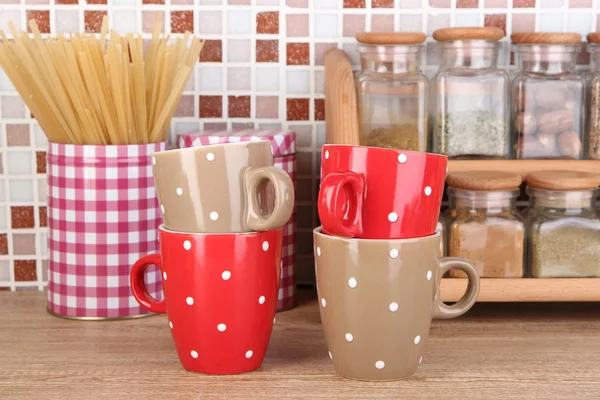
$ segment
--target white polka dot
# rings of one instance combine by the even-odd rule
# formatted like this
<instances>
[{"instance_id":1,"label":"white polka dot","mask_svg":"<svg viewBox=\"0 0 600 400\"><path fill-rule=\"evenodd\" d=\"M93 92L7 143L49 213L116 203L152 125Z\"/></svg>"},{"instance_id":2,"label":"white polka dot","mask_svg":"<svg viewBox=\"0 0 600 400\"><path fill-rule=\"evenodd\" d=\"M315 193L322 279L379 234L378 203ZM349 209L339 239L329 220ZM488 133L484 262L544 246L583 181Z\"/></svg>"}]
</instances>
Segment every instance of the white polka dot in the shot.
<instances>
[{"instance_id":1,"label":"white polka dot","mask_svg":"<svg viewBox=\"0 0 600 400\"><path fill-rule=\"evenodd\" d=\"M183 244L184 249L186 250L190 250L191 248L191 242L189 240L185 240Z\"/></svg>"},{"instance_id":2,"label":"white polka dot","mask_svg":"<svg viewBox=\"0 0 600 400\"><path fill-rule=\"evenodd\" d=\"M198 358L198 353L196 351L192 350L190 353L190 354L194 359Z\"/></svg>"},{"instance_id":3,"label":"white polka dot","mask_svg":"<svg viewBox=\"0 0 600 400\"><path fill-rule=\"evenodd\" d=\"M260 304L264 304L265 302L265 296L260 296L258 301L259 303Z\"/></svg>"},{"instance_id":4,"label":"white polka dot","mask_svg":"<svg viewBox=\"0 0 600 400\"><path fill-rule=\"evenodd\" d=\"M274 317L273 321L273 325L276 321L276 317Z\"/></svg>"},{"instance_id":5,"label":"white polka dot","mask_svg":"<svg viewBox=\"0 0 600 400\"><path fill-rule=\"evenodd\" d=\"M167 274L164 270L163 272L163 278L166 282L167 278Z\"/></svg>"},{"instance_id":6,"label":"white polka dot","mask_svg":"<svg viewBox=\"0 0 600 400\"><path fill-rule=\"evenodd\" d=\"M391 312L395 312L397 311L399 307L398 303L394 302L393 302L389 305L389 309Z\"/></svg>"},{"instance_id":7,"label":"white polka dot","mask_svg":"<svg viewBox=\"0 0 600 400\"><path fill-rule=\"evenodd\" d=\"M398 155L398 162L400 162L402 164L406 163L407 159L407 155L403 153L402 153Z\"/></svg>"},{"instance_id":8,"label":"white polka dot","mask_svg":"<svg viewBox=\"0 0 600 400\"><path fill-rule=\"evenodd\" d=\"M215 155L211 152L207 153L206 157L208 161L213 161L215 159Z\"/></svg>"},{"instance_id":9,"label":"white polka dot","mask_svg":"<svg viewBox=\"0 0 600 400\"><path fill-rule=\"evenodd\" d=\"M421 339L420 336L416 336L414 340L414 344L419 344Z\"/></svg>"},{"instance_id":10,"label":"white polka dot","mask_svg":"<svg viewBox=\"0 0 600 400\"><path fill-rule=\"evenodd\" d=\"M375 367L378 369L383 369L385 366L385 362L383 361L378 361L375 363Z\"/></svg>"},{"instance_id":11,"label":"white polka dot","mask_svg":"<svg viewBox=\"0 0 600 400\"><path fill-rule=\"evenodd\" d=\"M169 322L169 325L171 329L173 328L173 324L170 320Z\"/></svg>"},{"instance_id":12,"label":"white polka dot","mask_svg":"<svg viewBox=\"0 0 600 400\"><path fill-rule=\"evenodd\" d=\"M326 151L325 154L325 159L329 159L329 151Z\"/></svg>"},{"instance_id":13,"label":"white polka dot","mask_svg":"<svg viewBox=\"0 0 600 400\"><path fill-rule=\"evenodd\" d=\"M322 297L321 302L322 306L325 307L326 307L326 303L327 304L325 299L323 298Z\"/></svg>"},{"instance_id":14,"label":"white polka dot","mask_svg":"<svg viewBox=\"0 0 600 400\"><path fill-rule=\"evenodd\" d=\"M431 280L432 278L432 272L431 270L427 272L427 280Z\"/></svg>"},{"instance_id":15,"label":"white polka dot","mask_svg":"<svg viewBox=\"0 0 600 400\"><path fill-rule=\"evenodd\" d=\"M220 332L224 332L227 328L225 324L221 323L219 324L218 324L217 328Z\"/></svg>"},{"instance_id":16,"label":"white polka dot","mask_svg":"<svg viewBox=\"0 0 600 400\"><path fill-rule=\"evenodd\" d=\"M253 356L253 352L252 350L248 350L245 355L245 357L249 359L250 358Z\"/></svg>"},{"instance_id":17,"label":"white polka dot","mask_svg":"<svg viewBox=\"0 0 600 400\"><path fill-rule=\"evenodd\" d=\"M353 335L349 333L347 333L345 334L345 338L348 342L352 342L353 340Z\"/></svg>"},{"instance_id":18,"label":"white polka dot","mask_svg":"<svg viewBox=\"0 0 600 400\"><path fill-rule=\"evenodd\" d=\"M191 306L192 305L194 304L194 299L191 297L187 297L186 299L186 303Z\"/></svg>"},{"instance_id":19,"label":"white polka dot","mask_svg":"<svg viewBox=\"0 0 600 400\"><path fill-rule=\"evenodd\" d=\"M183 192L184 191L180 188L177 188L176 191L177 195L181 196Z\"/></svg>"},{"instance_id":20,"label":"white polka dot","mask_svg":"<svg viewBox=\"0 0 600 400\"><path fill-rule=\"evenodd\" d=\"M395 223L398 219L398 217L397 213L393 212L391 212L388 216L388 220L393 223L394 221Z\"/></svg>"},{"instance_id":21,"label":"white polka dot","mask_svg":"<svg viewBox=\"0 0 600 400\"><path fill-rule=\"evenodd\" d=\"M165 214L165 209L163 205L160 206L160 207L162 214Z\"/></svg>"},{"instance_id":22,"label":"white polka dot","mask_svg":"<svg viewBox=\"0 0 600 400\"><path fill-rule=\"evenodd\" d=\"M419 364L421 364L423 359L423 356L421 356L419 362Z\"/></svg>"},{"instance_id":23,"label":"white polka dot","mask_svg":"<svg viewBox=\"0 0 600 400\"><path fill-rule=\"evenodd\" d=\"M262 247L263 251L268 251L269 247L269 243L266 241L265 240L262 244Z\"/></svg>"},{"instance_id":24,"label":"white polka dot","mask_svg":"<svg viewBox=\"0 0 600 400\"><path fill-rule=\"evenodd\" d=\"M219 213L212 211L214 212L211 212L209 216L211 220L215 221L218 220L219 215L217 214Z\"/></svg>"},{"instance_id":25,"label":"white polka dot","mask_svg":"<svg viewBox=\"0 0 600 400\"><path fill-rule=\"evenodd\" d=\"M321 251L320 247L317 247L317 255L320 256L321 256Z\"/></svg>"},{"instance_id":26,"label":"white polka dot","mask_svg":"<svg viewBox=\"0 0 600 400\"><path fill-rule=\"evenodd\" d=\"M448 172L448 166L447 164L446 171L446 175Z\"/></svg>"},{"instance_id":27,"label":"white polka dot","mask_svg":"<svg viewBox=\"0 0 600 400\"><path fill-rule=\"evenodd\" d=\"M153 165L156 165L156 159L153 155L152 157L152 161Z\"/></svg>"},{"instance_id":28,"label":"white polka dot","mask_svg":"<svg viewBox=\"0 0 600 400\"><path fill-rule=\"evenodd\" d=\"M225 280L229 280L231 277L231 272L229 271L224 271L222 274L222 279Z\"/></svg>"},{"instance_id":29,"label":"white polka dot","mask_svg":"<svg viewBox=\"0 0 600 400\"><path fill-rule=\"evenodd\" d=\"M432 190L430 186L427 186L424 191L424 192L426 196L430 196L432 192Z\"/></svg>"},{"instance_id":30,"label":"white polka dot","mask_svg":"<svg viewBox=\"0 0 600 400\"><path fill-rule=\"evenodd\" d=\"M356 288L357 286L357 280L353 277L348 280L348 284L350 288Z\"/></svg>"},{"instance_id":31,"label":"white polka dot","mask_svg":"<svg viewBox=\"0 0 600 400\"><path fill-rule=\"evenodd\" d=\"M332 354L329 350L328 354L330 358L331 360L332 358Z\"/></svg>"},{"instance_id":32,"label":"white polka dot","mask_svg":"<svg viewBox=\"0 0 600 400\"><path fill-rule=\"evenodd\" d=\"M396 249L391 249L389 253L389 254L392 259L394 259L398 258L399 254L399 251Z\"/></svg>"}]
</instances>

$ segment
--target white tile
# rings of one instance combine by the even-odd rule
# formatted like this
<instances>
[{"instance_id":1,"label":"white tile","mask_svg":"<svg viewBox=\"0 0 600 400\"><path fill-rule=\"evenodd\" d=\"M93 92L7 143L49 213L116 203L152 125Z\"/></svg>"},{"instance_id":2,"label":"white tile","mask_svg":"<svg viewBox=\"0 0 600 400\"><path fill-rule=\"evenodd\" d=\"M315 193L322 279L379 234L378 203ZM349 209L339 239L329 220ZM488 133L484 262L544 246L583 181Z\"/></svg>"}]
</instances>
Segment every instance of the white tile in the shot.
<instances>
[{"instance_id":1,"label":"white tile","mask_svg":"<svg viewBox=\"0 0 600 400\"><path fill-rule=\"evenodd\" d=\"M203 67L198 71L199 81L199 90L211 91L215 91L222 90L222 75L223 71L222 67L210 67Z\"/></svg>"},{"instance_id":2,"label":"white tile","mask_svg":"<svg viewBox=\"0 0 600 400\"><path fill-rule=\"evenodd\" d=\"M314 16L315 26L315 36L318 37L323 38L338 37L338 16L334 14L317 14Z\"/></svg>"},{"instance_id":3,"label":"white tile","mask_svg":"<svg viewBox=\"0 0 600 400\"><path fill-rule=\"evenodd\" d=\"M41 255L47 255L48 249L47 244L48 246L48 237L47 233L42 233L39 235L40 245Z\"/></svg>"},{"instance_id":4,"label":"white tile","mask_svg":"<svg viewBox=\"0 0 600 400\"><path fill-rule=\"evenodd\" d=\"M400 15L399 24L399 31L404 32L409 32L422 31L422 19L420 16L416 17L415 15L411 15L405 14L407 15Z\"/></svg>"},{"instance_id":5,"label":"white tile","mask_svg":"<svg viewBox=\"0 0 600 400\"><path fill-rule=\"evenodd\" d=\"M33 156L31 151L11 151L6 153L7 159L7 166L8 174L13 175L27 175L33 173L33 166L32 162Z\"/></svg>"},{"instance_id":6,"label":"white tile","mask_svg":"<svg viewBox=\"0 0 600 400\"><path fill-rule=\"evenodd\" d=\"M15 26L17 30L21 31L21 11L13 9L3 10L0 9L0 29L6 32L9 32L8 23L9 21L13 21ZM18 7L18 5L2 5L5 7Z\"/></svg>"},{"instance_id":7,"label":"white tile","mask_svg":"<svg viewBox=\"0 0 600 400\"><path fill-rule=\"evenodd\" d=\"M197 0L200 2L198 3L200 6L205 5L222 5L224 0Z\"/></svg>"},{"instance_id":8,"label":"white tile","mask_svg":"<svg viewBox=\"0 0 600 400\"><path fill-rule=\"evenodd\" d=\"M251 71L249 67L229 67L228 72L228 84L227 86L228 90L250 90Z\"/></svg>"},{"instance_id":9,"label":"white tile","mask_svg":"<svg viewBox=\"0 0 600 400\"><path fill-rule=\"evenodd\" d=\"M55 13L56 13L55 22L56 20L55 27L57 33L65 33L78 32L80 31L79 22L79 12L76 10L63 10L57 9Z\"/></svg>"},{"instance_id":10,"label":"white tile","mask_svg":"<svg viewBox=\"0 0 600 400\"><path fill-rule=\"evenodd\" d=\"M542 8L559 8L563 6L565 0L542 0L541 5Z\"/></svg>"},{"instance_id":11,"label":"white tile","mask_svg":"<svg viewBox=\"0 0 600 400\"><path fill-rule=\"evenodd\" d=\"M236 35L237 34L251 34L251 15L250 11L242 10L235 10L233 11L228 11L227 15L228 33Z\"/></svg>"},{"instance_id":12,"label":"white tile","mask_svg":"<svg viewBox=\"0 0 600 400\"><path fill-rule=\"evenodd\" d=\"M200 123L198 122L179 122L175 123L175 134L191 133L195 133L200 131Z\"/></svg>"},{"instance_id":13,"label":"white tile","mask_svg":"<svg viewBox=\"0 0 600 400\"><path fill-rule=\"evenodd\" d=\"M400 0L399 3L400 8L410 8L417 9L422 7L422 2L428 0Z\"/></svg>"},{"instance_id":14,"label":"white tile","mask_svg":"<svg viewBox=\"0 0 600 400\"><path fill-rule=\"evenodd\" d=\"M281 130L282 128L282 124L280 123L260 123L259 125L259 129L262 130Z\"/></svg>"},{"instance_id":15,"label":"white tile","mask_svg":"<svg viewBox=\"0 0 600 400\"><path fill-rule=\"evenodd\" d=\"M112 5L134 5L136 4L136 0L112 0Z\"/></svg>"},{"instance_id":16,"label":"white tile","mask_svg":"<svg viewBox=\"0 0 600 400\"><path fill-rule=\"evenodd\" d=\"M0 260L0 281L10 281L10 264L9 260Z\"/></svg>"},{"instance_id":17,"label":"white tile","mask_svg":"<svg viewBox=\"0 0 600 400\"><path fill-rule=\"evenodd\" d=\"M0 180L0 202L2 202L6 201L5 193L5 189L4 180Z\"/></svg>"},{"instance_id":18,"label":"white tile","mask_svg":"<svg viewBox=\"0 0 600 400\"><path fill-rule=\"evenodd\" d=\"M455 17L455 26L458 27L464 27L479 26L479 15L476 13L466 13L464 14L456 14Z\"/></svg>"},{"instance_id":19,"label":"white tile","mask_svg":"<svg viewBox=\"0 0 600 400\"><path fill-rule=\"evenodd\" d=\"M2 230L6 230L7 228L7 222L6 211L6 207L2 206L0 208L0 229Z\"/></svg>"},{"instance_id":20,"label":"white tile","mask_svg":"<svg viewBox=\"0 0 600 400\"><path fill-rule=\"evenodd\" d=\"M340 8L341 2L338 0L315 0L314 3L314 8L317 9L335 9Z\"/></svg>"},{"instance_id":21,"label":"white tile","mask_svg":"<svg viewBox=\"0 0 600 400\"><path fill-rule=\"evenodd\" d=\"M35 143L37 147L41 147L43 148L47 146L47 138L42 129L38 123L34 123L34 129Z\"/></svg>"},{"instance_id":22,"label":"white tile","mask_svg":"<svg viewBox=\"0 0 600 400\"><path fill-rule=\"evenodd\" d=\"M43 203L47 202L48 188L47 179L38 179L38 200Z\"/></svg>"},{"instance_id":23,"label":"white tile","mask_svg":"<svg viewBox=\"0 0 600 400\"><path fill-rule=\"evenodd\" d=\"M250 48L251 44L249 39L229 39L227 45L228 45L227 56L227 62L250 62Z\"/></svg>"},{"instance_id":24,"label":"white tile","mask_svg":"<svg viewBox=\"0 0 600 400\"><path fill-rule=\"evenodd\" d=\"M0 69L0 90L5 91L9 91L13 92L16 91L12 83L6 75L2 69Z\"/></svg>"},{"instance_id":25,"label":"white tile","mask_svg":"<svg viewBox=\"0 0 600 400\"><path fill-rule=\"evenodd\" d=\"M287 70L287 77L286 81L287 85L287 94L303 94L310 93L310 71L306 70Z\"/></svg>"},{"instance_id":26,"label":"white tile","mask_svg":"<svg viewBox=\"0 0 600 400\"><path fill-rule=\"evenodd\" d=\"M360 57L358 49L358 44L354 43L347 43L343 45L343 49L348 55L350 59L353 66L361 65L360 64Z\"/></svg>"},{"instance_id":27,"label":"white tile","mask_svg":"<svg viewBox=\"0 0 600 400\"><path fill-rule=\"evenodd\" d=\"M34 198L33 189L33 183L31 179L9 179L10 201L19 202L33 202Z\"/></svg>"},{"instance_id":28,"label":"white tile","mask_svg":"<svg viewBox=\"0 0 600 400\"><path fill-rule=\"evenodd\" d=\"M133 32L133 33L137 32L136 17L136 12L132 10L133 11L114 11L111 20L112 24L112 28L116 31L121 34Z\"/></svg>"},{"instance_id":29,"label":"white tile","mask_svg":"<svg viewBox=\"0 0 600 400\"><path fill-rule=\"evenodd\" d=\"M563 14L540 14L536 17L538 17L540 21L539 24L539 31L544 32L563 32Z\"/></svg>"},{"instance_id":30,"label":"white tile","mask_svg":"<svg viewBox=\"0 0 600 400\"><path fill-rule=\"evenodd\" d=\"M256 67L255 80L256 78L255 87L255 91L275 91L279 90L279 68L275 67Z\"/></svg>"},{"instance_id":31,"label":"white tile","mask_svg":"<svg viewBox=\"0 0 600 400\"><path fill-rule=\"evenodd\" d=\"M324 71L315 71L315 80L314 78L315 86L315 93L318 94L323 94L324 92L324 87L325 75Z\"/></svg>"},{"instance_id":32,"label":"white tile","mask_svg":"<svg viewBox=\"0 0 600 400\"><path fill-rule=\"evenodd\" d=\"M568 18L568 31L571 32L580 33L584 38L592 29L592 18L593 14L589 13L578 13L576 14L570 14Z\"/></svg>"},{"instance_id":33,"label":"white tile","mask_svg":"<svg viewBox=\"0 0 600 400\"><path fill-rule=\"evenodd\" d=\"M221 11L203 11L198 13L199 22L198 27L198 33L209 34L222 34L222 20L223 16Z\"/></svg>"}]
</instances>

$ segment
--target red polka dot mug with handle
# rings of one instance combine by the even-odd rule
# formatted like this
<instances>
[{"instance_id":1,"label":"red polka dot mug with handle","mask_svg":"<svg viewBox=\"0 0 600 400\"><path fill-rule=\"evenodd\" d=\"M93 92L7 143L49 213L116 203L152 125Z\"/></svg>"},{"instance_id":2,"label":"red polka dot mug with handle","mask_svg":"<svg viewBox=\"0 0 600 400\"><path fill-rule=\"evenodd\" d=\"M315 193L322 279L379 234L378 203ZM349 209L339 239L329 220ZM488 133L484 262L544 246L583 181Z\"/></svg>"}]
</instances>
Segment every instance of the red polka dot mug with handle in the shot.
<instances>
[{"instance_id":1,"label":"red polka dot mug with handle","mask_svg":"<svg viewBox=\"0 0 600 400\"><path fill-rule=\"evenodd\" d=\"M371 147L344 145L324 145L322 151L321 184L318 199L318 211L324 233L338 236L368 239L392 239L415 238L429 236L436 232L447 169L447 157L429 153Z\"/></svg>"},{"instance_id":2,"label":"red polka dot mug with handle","mask_svg":"<svg viewBox=\"0 0 600 400\"><path fill-rule=\"evenodd\" d=\"M169 325L180 361L186 370L209 374L235 374L254 370L260 367L264 359L274 322L279 284L282 247L282 229L260 232L221 234L204 234L173 232L161 226L159 230L160 248L161 253L145 256L135 263L131 271L130 280L133 295L140 304L151 312L167 314ZM144 282L144 271L151 265L157 265L161 271L165 300L157 301L149 295Z\"/></svg>"}]
</instances>

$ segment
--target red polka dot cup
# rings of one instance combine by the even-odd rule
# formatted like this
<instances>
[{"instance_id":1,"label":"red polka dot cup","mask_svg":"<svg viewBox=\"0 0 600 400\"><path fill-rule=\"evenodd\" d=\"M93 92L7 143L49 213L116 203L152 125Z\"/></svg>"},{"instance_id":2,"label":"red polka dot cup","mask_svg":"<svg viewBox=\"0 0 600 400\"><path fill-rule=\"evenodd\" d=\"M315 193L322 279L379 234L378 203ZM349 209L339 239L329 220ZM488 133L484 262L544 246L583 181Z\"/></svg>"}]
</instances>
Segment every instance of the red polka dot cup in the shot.
<instances>
[{"instance_id":1,"label":"red polka dot cup","mask_svg":"<svg viewBox=\"0 0 600 400\"><path fill-rule=\"evenodd\" d=\"M209 374L235 374L254 370L260 367L265 356L275 316L279 283L282 246L282 229L260 232L229 234L205 234L183 233L170 231L161 226L159 230L160 248L161 253L143 257L133 266L130 277L132 292L139 303L151 312L167 314L169 325L180 361L186 370ZM157 301L149 295L144 282L144 272L151 264L160 267L165 297L164 301Z\"/></svg>"},{"instance_id":2,"label":"red polka dot cup","mask_svg":"<svg viewBox=\"0 0 600 400\"><path fill-rule=\"evenodd\" d=\"M370 147L343 145L325 145L322 149L321 183L318 201L318 210L324 233L353 238L376 239L398 239L423 237L433 235L436 231L447 169L447 157L436 154Z\"/></svg>"}]
</instances>

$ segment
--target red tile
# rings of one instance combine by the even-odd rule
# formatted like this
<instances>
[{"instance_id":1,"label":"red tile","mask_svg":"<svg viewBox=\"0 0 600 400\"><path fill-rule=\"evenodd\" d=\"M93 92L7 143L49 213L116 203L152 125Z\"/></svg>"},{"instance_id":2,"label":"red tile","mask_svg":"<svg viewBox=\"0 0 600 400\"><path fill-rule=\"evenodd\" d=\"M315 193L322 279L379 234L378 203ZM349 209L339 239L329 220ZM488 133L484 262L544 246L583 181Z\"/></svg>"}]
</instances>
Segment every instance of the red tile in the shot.
<instances>
[{"instance_id":1,"label":"red tile","mask_svg":"<svg viewBox=\"0 0 600 400\"><path fill-rule=\"evenodd\" d=\"M513 0L513 8L535 8L536 4L536 0Z\"/></svg>"},{"instance_id":2,"label":"red tile","mask_svg":"<svg viewBox=\"0 0 600 400\"><path fill-rule=\"evenodd\" d=\"M8 243L7 234L5 233L1 234L0 235L0 255L7 255L8 253Z\"/></svg>"},{"instance_id":3,"label":"red tile","mask_svg":"<svg viewBox=\"0 0 600 400\"><path fill-rule=\"evenodd\" d=\"M372 0L372 8L394 8L394 0Z\"/></svg>"},{"instance_id":4,"label":"red tile","mask_svg":"<svg viewBox=\"0 0 600 400\"><path fill-rule=\"evenodd\" d=\"M199 116L202 118L222 118L222 96L208 96L201 95L199 98Z\"/></svg>"},{"instance_id":5,"label":"red tile","mask_svg":"<svg viewBox=\"0 0 600 400\"><path fill-rule=\"evenodd\" d=\"M47 219L47 207L41 206L39 208L39 221L40 227L46 227L48 226Z\"/></svg>"},{"instance_id":6,"label":"red tile","mask_svg":"<svg viewBox=\"0 0 600 400\"><path fill-rule=\"evenodd\" d=\"M314 116L315 121L324 121L326 116L325 115L325 99L315 99L315 118Z\"/></svg>"},{"instance_id":7,"label":"red tile","mask_svg":"<svg viewBox=\"0 0 600 400\"><path fill-rule=\"evenodd\" d=\"M33 19L36 23L41 33L50 33L50 22L49 11L45 10L26 10L26 17L27 21ZM28 24L28 32L32 32Z\"/></svg>"},{"instance_id":8,"label":"red tile","mask_svg":"<svg viewBox=\"0 0 600 400\"><path fill-rule=\"evenodd\" d=\"M99 33L101 30L103 16L107 15L107 11L92 11L86 10L85 12L84 10L85 30L86 32L95 33Z\"/></svg>"},{"instance_id":9,"label":"red tile","mask_svg":"<svg viewBox=\"0 0 600 400\"><path fill-rule=\"evenodd\" d=\"M34 228L34 206L11 206L11 225L13 229L17 229Z\"/></svg>"},{"instance_id":10,"label":"red tile","mask_svg":"<svg viewBox=\"0 0 600 400\"><path fill-rule=\"evenodd\" d=\"M273 12L259 12L257 15L257 33L262 34L279 34L279 14L278 10Z\"/></svg>"},{"instance_id":11,"label":"red tile","mask_svg":"<svg viewBox=\"0 0 600 400\"><path fill-rule=\"evenodd\" d=\"M222 62L222 40L205 40L204 45L202 51L200 55L200 62Z\"/></svg>"},{"instance_id":12,"label":"red tile","mask_svg":"<svg viewBox=\"0 0 600 400\"><path fill-rule=\"evenodd\" d=\"M228 118L250 118L251 112L251 100L250 96L228 96Z\"/></svg>"},{"instance_id":13,"label":"red tile","mask_svg":"<svg viewBox=\"0 0 600 400\"><path fill-rule=\"evenodd\" d=\"M107 4L107 0L85 0L85 3L90 4Z\"/></svg>"},{"instance_id":14,"label":"red tile","mask_svg":"<svg viewBox=\"0 0 600 400\"><path fill-rule=\"evenodd\" d=\"M165 4L165 1L163 0L142 0L142 4L147 5L155 4L159 4L160 5Z\"/></svg>"},{"instance_id":15,"label":"red tile","mask_svg":"<svg viewBox=\"0 0 600 400\"><path fill-rule=\"evenodd\" d=\"M302 121L309 120L309 99L287 99L287 121Z\"/></svg>"},{"instance_id":16,"label":"red tile","mask_svg":"<svg viewBox=\"0 0 600 400\"><path fill-rule=\"evenodd\" d=\"M478 8L479 2L479 0L457 0L456 5L457 8Z\"/></svg>"},{"instance_id":17,"label":"red tile","mask_svg":"<svg viewBox=\"0 0 600 400\"><path fill-rule=\"evenodd\" d=\"M37 151L36 154L36 172L39 174L45 174L46 172L46 152L41 151Z\"/></svg>"},{"instance_id":18,"label":"red tile","mask_svg":"<svg viewBox=\"0 0 600 400\"><path fill-rule=\"evenodd\" d=\"M14 271L15 281L36 281L37 279L36 264L36 260L14 260Z\"/></svg>"},{"instance_id":19,"label":"red tile","mask_svg":"<svg viewBox=\"0 0 600 400\"><path fill-rule=\"evenodd\" d=\"M364 8L366 7L365 2L365 0L344 0L343 4L344 6L344 8Z\"/></svg>"},{"instance_id":20,"label":"red tile","mask_svg":"<svg viewBox=\"0 0 600 400\"><path fill-rule=\"evenodd\" d=\"M171 33L184 33L187 31L194 32L194 15L193 11L190 10L186 11L171 11Z\"/></svg>"},{"instance_id":21,"label":"red tile","mask_svg":"<svg viewBox=\"0 0 600 400\"><path fill-rule=\"evenodd\" d=\"M308 43L287 43L287 65L309 65L310 52Z\"/></svg>"},{"instance_id":22,"label":"red tile","mask_svg":"<svg viewBox=\"0 0 600 400\"><path fill-rule=\"evenodd\" d=\"M30 146L30 139L29 124L6 124L7 146Z\"/></svg>"},{"instance_id":23,"label":"red tile","mask_svg":"<svg viewBox=\"0 0 600 400\"><path fill-rule=\"evenodd\" d=\"M506 14L489 14L484 16L484 26L489 27L495 27L499 28L503 30L504 34L506 34Z\"/></svg>"},{"instance_id":24,"label":"red tile","mask_svg":"<svg viewBox=\"0 0 600 400\"><path fill-rule=\"evenodd\" d=\"M256 62L266 63L277 62L279 61L279 44L278 40L256 40Z\"/></svg>"},{"instance_id":25,"label":"red tile","mask_svg":"<svg viewBox=\"0 0 600 400\"><path fill-rule=\"evenodd\" d=\"M55 0L55 3L58 5L67 5L78 4L78 0Z\"/></svg>"}]
</instances>

